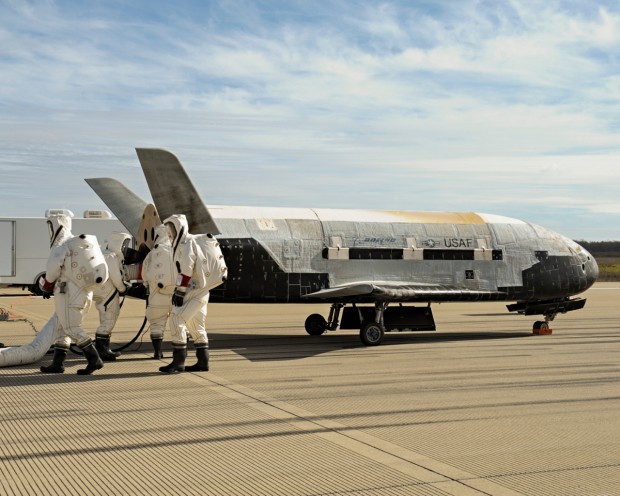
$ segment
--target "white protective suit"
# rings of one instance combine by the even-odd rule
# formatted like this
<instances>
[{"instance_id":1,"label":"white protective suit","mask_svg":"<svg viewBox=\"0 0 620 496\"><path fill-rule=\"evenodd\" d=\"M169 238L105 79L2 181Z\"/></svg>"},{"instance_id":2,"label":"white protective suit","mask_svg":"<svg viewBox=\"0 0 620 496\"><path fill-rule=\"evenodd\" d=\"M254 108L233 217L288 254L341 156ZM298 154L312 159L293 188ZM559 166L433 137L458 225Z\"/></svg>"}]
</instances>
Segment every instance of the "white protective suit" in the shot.
<instances>
[{"instance_id":1,"label":"white protective suit","mask_svg":"<svg viewBox=\"0 0 620 496\"><path fill-rule=\"evenodd\" d=\"M87 375L103 366L90 337L82 327L83 317L90 307L92 299L92 288L102 284L108 279L107 266L97 242L96 237L88 235L71 236L71 218L65 215L50 216L47 223L50 230L51 249L46 268L46 276L39 282L45 298L53 289L56 316L61 329L60 336L56 341L54 362L51 367L41 367L42 372L64 373L63 361L72 340L83 350L88 362L88 367L77 372L81 375ZM65 352L57 361L56 351Z\"/></svg>"},{"instance_id":2,"label":"white protective suit","mask_svg":"<svg viewBox=\"0 0 620 496\"><path fill-rule=\"evenodd\" d=\"M173 260L177 269L176 286L177 290L184 293L182 306L174 306L170 316L171 338L173 345L187 345L188 333L192 336L195 345L208 344L208 339L205 324L209 294L209 290L205 276L202 270L204 256L193 235L188 232L188 225L185 215L174 215L164 220L164 225L170 223L174 228L174 239L172 239L173 255Z\"/></svg>"},{"instance_id":3,"label":"white protective suit","mask_svg":"<svg viewBox=\"0 0 620 496\"><path fill-rule=\"evenodd\" d=\"M96 330L95 336L97 349L103 361L114 361L121 353L111 351L109 347L111 334L120 314L120 298L126 291L123 268L123 250L131 242L131 235L123 232L113 232L103 252L108 269L108 280L103 284L96 286L93 290L93 299L99 314L100 324Z\"/></svg>"},{"instance_id":4,"label":"white protective suit","mask_svg":"<svg viewBox=\"0 0 620 496\"><path fill-rule=\"evenodd\" d=\"M65 340L64 335L60 341L59 338L62 333L56 314L54 314L35 338L32 342L22 346L4 348L0 349L0 367L29 364L38 361L46 354L50 347L55 342L59 342L61 346L64 346ZM50 244L52 248L61 244L71 238L71 218L67 216L58 216L48 221L48 226L50 230ZM48 287L51 293L52 286Z\"/></svg>"},{"instance_id":5,"label":"white protective suit","mask_svg":"<svg viewBox=\"0 0 620 496\"><path fill-rule=\"evenodd\" d=\"M173 350L173 361L168 366L160 367L160 371L164 373L178 373L186 370L195 371L208 371L208 340L205 324L209 294L209 288L202 270L204 256L193 235L188 233L188 225L185 215L173 215L164 220L165 225L172 243L173 259L177 272L176 288L172 298L173 306L169 320ZM192 336L198 360L198 364L185 368L185 361L187 354L188 333Z\"/></svg>"},{"instance_id":6,"label":"white protective suit","mask_svg":"<svg viewBox=\"0 0 620 496\"><path fill-rule=\"evenodd\" d=\"M155 352L153 357L158 359L163 357L161 350L165 329L172 307L171 299L176 286L176 278L177 272L174 264L171 241L167 234L165 226L161 224L155 228L155 232L153 249L149 252L143 262L141 274L148 293L146 317L150 325L149 331Z\"/></svg>"}]
</instances>

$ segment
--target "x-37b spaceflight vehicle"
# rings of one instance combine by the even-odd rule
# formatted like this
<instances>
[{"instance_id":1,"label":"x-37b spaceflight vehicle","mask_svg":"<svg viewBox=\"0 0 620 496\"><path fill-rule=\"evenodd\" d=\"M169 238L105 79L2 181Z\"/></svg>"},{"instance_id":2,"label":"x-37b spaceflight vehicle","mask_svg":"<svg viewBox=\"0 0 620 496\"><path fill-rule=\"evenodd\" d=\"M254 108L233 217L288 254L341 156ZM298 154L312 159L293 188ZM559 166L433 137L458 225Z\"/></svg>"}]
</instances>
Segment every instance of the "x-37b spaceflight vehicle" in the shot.
<instances>
[{"instance_id":1,"label":"x-37b spaceflight vehicle","mask_svg":"<svg viewBox=\"0 0 620 496\"><path fill-rule=\"evenodd\" d=\"M534 333L549 332L549 324L558 314L583 308L586 299L574 297L590 288L598 277L598 266L593 257L580 245L556 232L513 218L477 213L390 211L244 207L205 205L176 156L162 149L136 149L156 209L162 219L174 214L186 214L190 232L196 234L210 232L218 237L228 268L228 277L225 283L212 291L211 302L294 303L323 301L332 304L327 318L319 314L310 314L305 323L306 331L314 336L336 328L359 329L361 340L367 345L378 345L389 330L436 330L431 306L433 302L506 301L508 311L541 316L534 324ZM114 178L85 179L129 231L136 234L138 242L145 233L137 233L146 203Z\"/></svg>"}]
</instances>

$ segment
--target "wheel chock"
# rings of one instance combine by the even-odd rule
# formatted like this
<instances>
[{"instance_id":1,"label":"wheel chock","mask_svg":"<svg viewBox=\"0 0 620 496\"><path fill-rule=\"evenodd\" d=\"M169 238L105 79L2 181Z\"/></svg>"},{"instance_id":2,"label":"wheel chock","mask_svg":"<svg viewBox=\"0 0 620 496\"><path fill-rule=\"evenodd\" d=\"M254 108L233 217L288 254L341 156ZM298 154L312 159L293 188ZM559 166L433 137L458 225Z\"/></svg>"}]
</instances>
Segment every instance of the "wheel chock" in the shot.
<instances>
[{"instance_id":1,"label":"wheel chock","mask_svg":"<svg viewBox=\"0 0 620 496\"><path fill-rule=\"evenodd\" d=\"M534 335L548 335L552 334L553 330L549 328L547 329L533 329L533 331L532 331Z\"/></svg>"}]
</instances>

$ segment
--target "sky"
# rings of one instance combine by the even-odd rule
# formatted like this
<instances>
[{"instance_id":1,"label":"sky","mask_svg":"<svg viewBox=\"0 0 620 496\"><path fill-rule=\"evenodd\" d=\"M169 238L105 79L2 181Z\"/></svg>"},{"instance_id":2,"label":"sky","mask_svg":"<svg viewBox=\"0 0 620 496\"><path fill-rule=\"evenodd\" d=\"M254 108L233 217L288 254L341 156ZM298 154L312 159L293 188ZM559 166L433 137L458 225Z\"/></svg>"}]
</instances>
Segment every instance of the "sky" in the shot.
<instances>
[{"instance_id":1,"label":"sky","mask_svg":"<svg viewBox=\"0 0 620 496\"><path fill-rule=\"evenodd\" d=\"M79 217L87 209L106 208L83 178L115 177L147 201L151 201L134 148L166 148L181 160L206 204L428 211L474 211L513 217L547 227L579 241L620 240L620 3L615 1L559 0L253 0L0 0L0 216L43 216L47 208L69 208Z\"/></svg>"}]
</instances>

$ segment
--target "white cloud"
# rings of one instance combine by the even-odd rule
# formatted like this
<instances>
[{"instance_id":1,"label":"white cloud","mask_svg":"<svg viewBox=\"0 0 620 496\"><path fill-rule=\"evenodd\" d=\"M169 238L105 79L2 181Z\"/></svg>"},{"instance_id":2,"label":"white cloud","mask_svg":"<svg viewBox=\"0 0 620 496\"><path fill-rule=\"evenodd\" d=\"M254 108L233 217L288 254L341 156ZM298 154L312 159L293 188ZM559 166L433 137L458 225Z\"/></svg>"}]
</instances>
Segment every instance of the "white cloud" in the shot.
<instances>
[{"instance_id":1,"label":"white cloud","mask_svg":"<svg viewBox=\"0 0 620 496\"><path fill-rule=\"evenodd\" d=\"M81 173L130 173L129 181L144 188L132 147L157 146L172 149L202 181L228 185L215 203L250 203L316 206L317 191L321 191L330 206L357 206L359 199L375 208L442 209L503 209L500 213L514 216L532 206L539 206L538 216L551 209L575 209L583 215L614 214L620 186L616 165L620 149L618 129L620 9L612 3L599 7L590 2L470 1L459 2L363 2L225 2L184 4L186 11L166 2L101 4L91 10L70 1L5 2L0 9L0 69L5 83L0 87L0 141L6 153L0 159L0 170L9 171L15 201L39 188L38 194L27 197L28 208L50 193L53 173L22 187L14 168L61 167L64 160L73 165L72 188L81 188ZM240 172L254 177L251 186L237 183ZM554 222L565 222L568 229L578 229L573 222L549 213Z\"/></svg>"}]
</instances>

